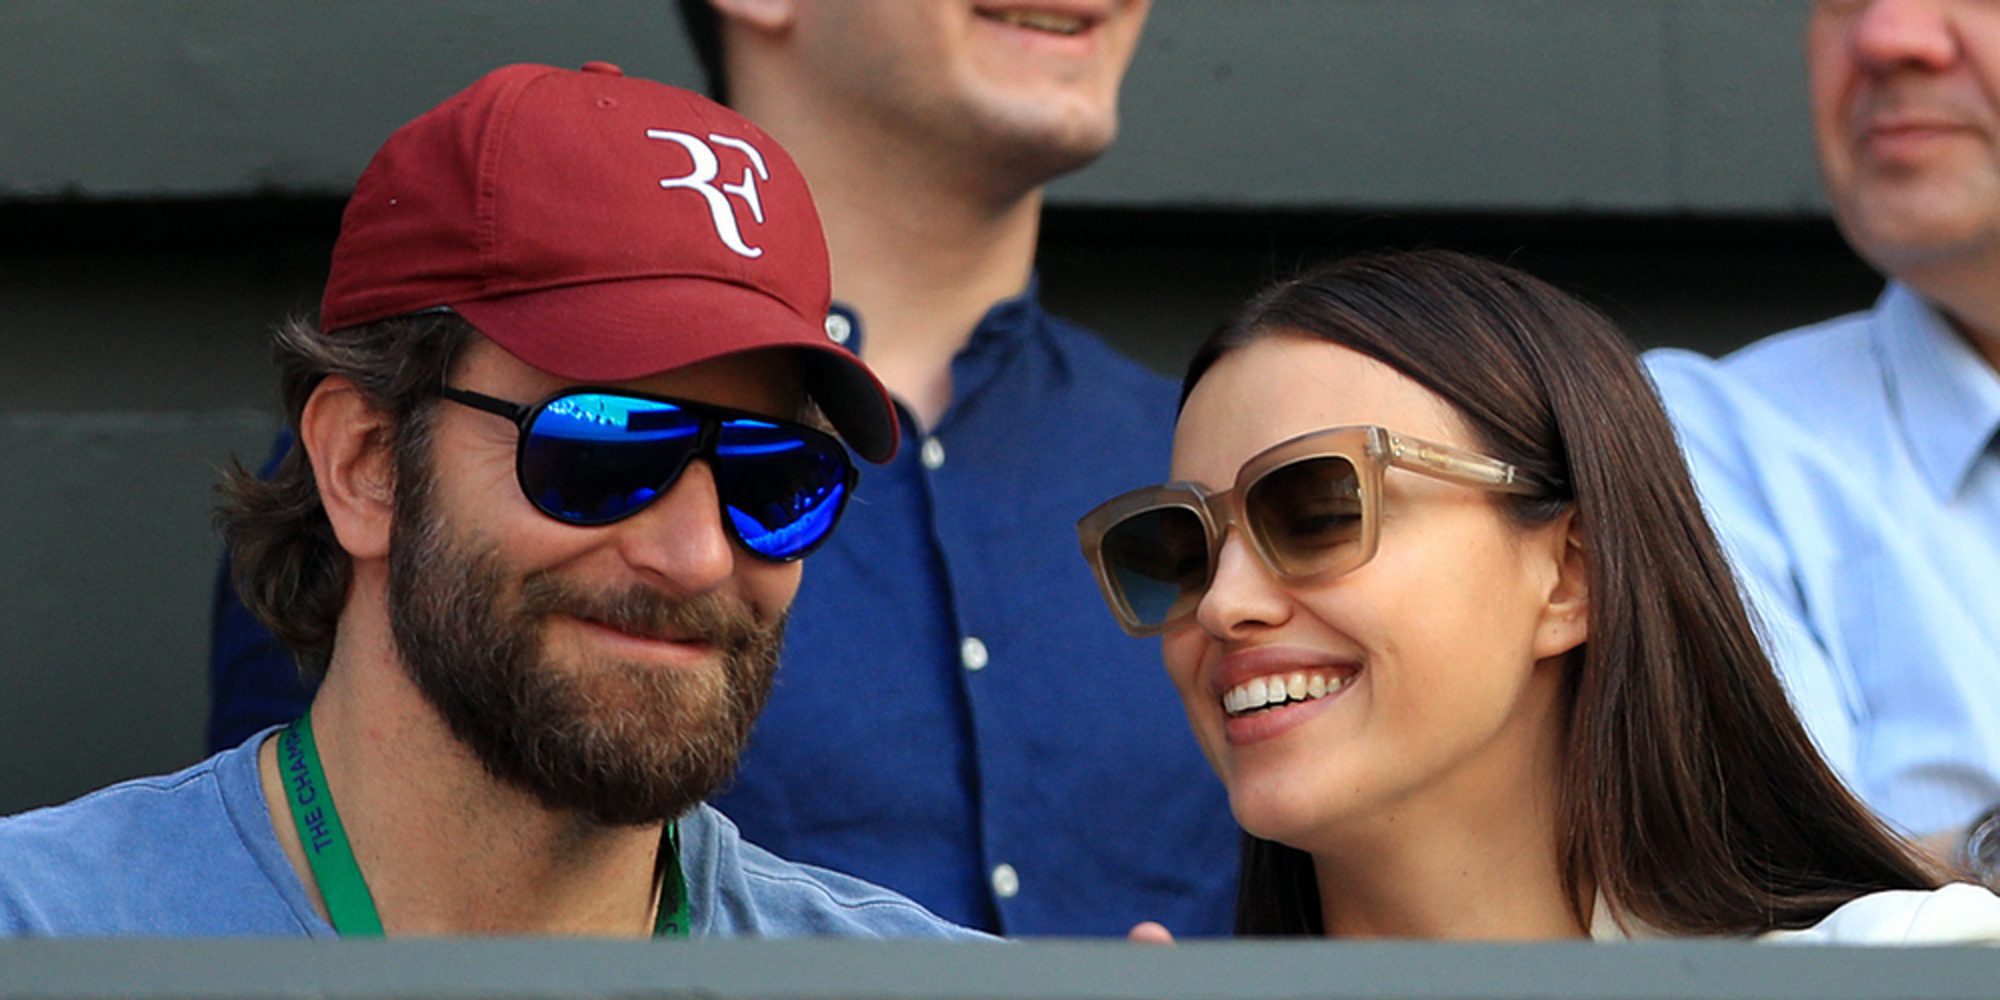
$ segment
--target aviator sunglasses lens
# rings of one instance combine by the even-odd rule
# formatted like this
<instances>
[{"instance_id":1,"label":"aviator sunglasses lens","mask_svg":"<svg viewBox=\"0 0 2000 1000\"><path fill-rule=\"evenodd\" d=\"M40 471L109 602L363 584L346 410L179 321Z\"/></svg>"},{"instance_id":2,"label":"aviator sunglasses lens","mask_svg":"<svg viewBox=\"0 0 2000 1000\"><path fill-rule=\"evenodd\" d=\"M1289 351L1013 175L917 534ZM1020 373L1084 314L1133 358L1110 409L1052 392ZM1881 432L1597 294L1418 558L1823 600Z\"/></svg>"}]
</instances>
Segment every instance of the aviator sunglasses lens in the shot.
<instances>
[{"instance_id":1,"label":"aviator sunglasses lens","mask_svg":"<svg viewBox=\"0 0 2000 1000\"><path fill-rule=\"evenodd\" d=\"M1342 456L1322 456L1297 461L1267 472L1250 486L1244 498L1244 511L1253 531L1282 575L1301 576L1342 568L1358 558L1362 550L1364 522L1359 477L1353 462Z\"/></svg>"},{"instance_id":2,"label":"aviator sunglasses lens","mask_svg":"<svg viewBox=\"0 0 2000 1000\"><path fill-rule=\"evenodd\" d=\"M1196 599L1208 580L1208 555L1206 529L1198 514L1184 507L1161 507L1125 518L1103 534L1100 553L1117 590L1137 622L1146 626L1158 625L1179 614L1185 603Z\"/></svg>"},{"instance_id":3,"label":"aviator sunglasses lens","mask_svg":"<svg viewBox=\"0 0 2000 1000\"><path fill-rule=\"evenodd\" d=\"M753 551L774 561L801 557L828 536L843 510L852 480L852 467L842 446L830 437L783 425L748 419L725 420L716 449L716 485L737 536Z\"/></svg>"},{"instance_id":4,"label":"aviator sunglasses lens","mask_svg":"<svg viewBox=\"0 0 2000 1000\"><path fill-rule=\"evenodd\" d=\"M665 490L679 475L700 444L701 420L673 403L605 393L578 393L549 400L534 416L523 439L520 456L520 479L534 505L561 521L578 525L605 524L633 514Z\"/></svg>"},{"instance_id":5,"label":"aviator sunglasses lens","mask_svg":"<svg viewBox=\"0 0 2000 1000\"><path fill-rule=\"evenodd\" d=\"M519 477L531 501L541 510L567 523L583 526L606 524L635 514L671 487L702 447L705 422L720 426L710 465L731 531L748 549L770 560L783 561L801 557L825 539L839 518L852 485L853 470L845 449L832 437L807 428L751 418L727 417L667 401L612 393L581 392L557 397L537 409L522 440Z\"/></svg>"}]
</instances>

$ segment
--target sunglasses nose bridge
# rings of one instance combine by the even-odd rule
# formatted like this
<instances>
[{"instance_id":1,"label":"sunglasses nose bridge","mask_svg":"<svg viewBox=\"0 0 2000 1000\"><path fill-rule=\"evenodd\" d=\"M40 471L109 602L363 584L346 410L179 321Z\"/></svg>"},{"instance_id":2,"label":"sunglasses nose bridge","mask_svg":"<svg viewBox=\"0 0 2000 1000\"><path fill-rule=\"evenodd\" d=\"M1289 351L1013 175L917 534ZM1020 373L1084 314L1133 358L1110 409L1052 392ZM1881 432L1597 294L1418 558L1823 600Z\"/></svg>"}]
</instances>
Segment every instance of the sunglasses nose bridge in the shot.
<instances>
[{"instance_id":1,"label":"sunglasses nose bridge","mask_svg":"<svg viewBox=\"0 0 2000 1000\"><path fill-rule=\"evenodd\" d=\"M1272 566L1267 553L1250 537L1246 520L1238 516L1217 517L1211 539L1211 552L1205 584L1189 612L1205 633L1218 637L1239 636L1245 629L1278 624L1288 616L1284 577ZM1245 530L1230 531L1232 525Z\"/></svg>"},{"instance_id":2,"label":"sunglasses nose bridge","mask_svg":"<svg viewBox=\"0 0 2000 1000\"><path fill-rule=\"evenodd\" d=\"M699 420L695 444L681 451L667 453L672 457L651 473L652 487L656 492L655 498L641 507L638 513L643 513L647 507L656 506L672 492L682 489L693 466L700 461L708 471L712 490L719 490L714 474L716 456L712 421L704 418Z\"/></svg>"},{"instance_id":3,"label":"sunglasses nose bridge","mask_svg":"<svg viewBox=\"0 0 2000 1000\"><path fill-rule=\"evenodd\" d=\"M707 474L708 488L713 495L712 507L716 516L716 526L730 546L740 545L746 550L753 552L735 521L730 508L735 500L726 489L727 478L721 468L723 461L720 451L724 421L712 415L700 415L697 442L683 462L677 477L681 482L685 482L692 467L699 463Z\"/></svg>"},{"instance_id":4,"label":"sunglasses nose bridge","mask_svg":"<svg viewBox=\"0 0 2000 1000\"><path fill-rule=\"evenodd\" d=\"M697 443L693 451L694 457L702 458L713 464L716 460L721 432L722 420L712 415L695 415L698 427Z\"/></svg>"},{"instance_id":5,"label":"sunglasses nose bridge","mask_svg":"<svg viewBox=\"0 0 2000 1000\"><path fill-rule=\"evenodd\" d=\"M1281 568L1274 563L1262 538L1257 536L1257 528L1244 506L1244 490L1232 489L1219 493L1207 494L1199 498L1205 522L1208 526L1208 583L1213 583L1229 540L1233 537L1252 554L1260 567L1275 579L1284 577Z\"/></svg>"},{"instance_id":6,"label":"sunglasses nose bridge","mask_svg":"<svg viewBox=\"0 0 2000 1000\"><path fill-rule=\"evenodd\" d=\"M662 499L668 493L681 487L694 463L701 462L709 473L710 488L719 494L720 483L716 476L717 448L719 421L710 416L689 414L697 428L695 442L655 475L659 481L656 487Z\"/></svg>"}]
</instances>

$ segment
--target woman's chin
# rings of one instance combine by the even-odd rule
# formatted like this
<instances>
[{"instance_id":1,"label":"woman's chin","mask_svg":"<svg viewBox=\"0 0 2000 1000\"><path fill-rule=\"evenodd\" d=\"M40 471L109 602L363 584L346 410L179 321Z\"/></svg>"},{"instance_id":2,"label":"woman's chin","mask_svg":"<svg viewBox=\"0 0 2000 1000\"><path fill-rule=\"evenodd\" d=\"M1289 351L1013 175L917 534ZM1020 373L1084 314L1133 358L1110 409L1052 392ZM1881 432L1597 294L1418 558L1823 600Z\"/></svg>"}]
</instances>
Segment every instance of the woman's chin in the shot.
<instances>
[{"instance_id":1,"label":"woman's chin","mask_svg":"<svg viewBox=\"0 0 2000 1000\"><path fill-rule=\"evenodd\" d=\"M1237 822L1246 832L1257 838L1290 846L1298 846L1314 841L1313 833L1326 822L1325 804L1301 789L1259 784L1232 783L1229 788L1229 801Z\"/></svg>"}]
</instances>

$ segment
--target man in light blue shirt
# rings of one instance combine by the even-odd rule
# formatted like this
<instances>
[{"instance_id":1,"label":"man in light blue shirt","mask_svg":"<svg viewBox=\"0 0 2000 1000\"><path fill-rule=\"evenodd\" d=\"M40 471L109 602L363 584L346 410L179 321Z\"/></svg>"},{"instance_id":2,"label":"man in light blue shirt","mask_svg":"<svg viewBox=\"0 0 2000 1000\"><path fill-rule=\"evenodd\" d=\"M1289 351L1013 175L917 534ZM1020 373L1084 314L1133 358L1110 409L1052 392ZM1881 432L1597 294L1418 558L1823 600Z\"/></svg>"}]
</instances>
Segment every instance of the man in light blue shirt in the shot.
<instances>
[{"instance_id":1,"label":"man in light blue shirt","mask_svg":"<svg viewBox=\"0 0 2000 1000\"><path fill-rule=\"evenodd\" d=\"M893 892L755 850L705 800L727 779L771 688L783 627L805 556L830 536L857 479L847 448L879 464L897 450L896 414L876 377L824 333L831 286L824 238L802 174L783 149L748 121L707 99L591 62L581 72L529 65L502 67L395 132L362 174L342 219L318 322L287 322L275 338L288 425L299 443L271 477L230 476L221 512L244 602L322 682L305 716L176 774L124 783L67 804L0 820L0 934L368 936L386 934L803 935L976 937Z\"/></svg>"},{"instance_id":2,"label":"man in light blue shirt","mask_svg":"<svg viewBox=\"0 0 2000 1000\"><path fill-rule=\"evenodd\" d=\"M1946 1L1849 0L1816 4L1807 33L1815 134L1835 215L1852 246L1892 281L1872 311L1780 334L1715 362L1683 351L1653 351L1647 361L1682 435L1698 483L1764 626L1795 702L1834 767L1869 804L1940 857L1991 881L1994 845L1963 843L2000 797L2000 373L2000 4Z\"/></svg>"}]
</instances>

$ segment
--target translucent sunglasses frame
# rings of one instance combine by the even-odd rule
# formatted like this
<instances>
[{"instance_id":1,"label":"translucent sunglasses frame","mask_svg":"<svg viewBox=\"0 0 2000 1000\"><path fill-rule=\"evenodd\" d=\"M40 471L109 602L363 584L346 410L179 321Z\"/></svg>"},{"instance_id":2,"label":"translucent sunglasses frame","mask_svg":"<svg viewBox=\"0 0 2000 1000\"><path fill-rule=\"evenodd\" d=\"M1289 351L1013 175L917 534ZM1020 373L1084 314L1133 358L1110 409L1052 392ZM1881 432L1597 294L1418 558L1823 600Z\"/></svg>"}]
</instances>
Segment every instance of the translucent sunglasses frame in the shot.
<instances>
[{"instance_id":1,"label":"translucent sunglasses frame","mask_svg":"<svg viewBox=\"0 0 2000 1000\"><path fill-rule=\"evenodd\" d=\"M724 529L752 555L769 562L789 562L804 557L830 537L859 476L839 439L813 428L755 413L686 400L600 386L567 387L532 404L520 404L452 386L439 386L440 397L507 419L517 427L516 474L518 487L537 510L561 523L586 527L606 525L638 514L669 491L695 457L706 458L713 467ZM623 488L646 488L658 491L624 509L605 516L581 516L551 508L538 494L528 459L537 419L559 401L583 396L601 396L667 406L687 415L698 434L670 475L662 475L645 482L613 484ZM738 511L746 500L772 500L737 496L731 484L739 480L729 465L722 434L733 424L761 431L781 431L796 441L802 452L825 460L821 483L794 480L790 494L808 502L808 509L775 529L763 524L750 510ZM758 521L775 552L766 552L745 535L741 520ZM799 486L812 485L827 497L816 502L800 492ZM769 453L769 444L750 444L745 449L751 453Z\"/></svg>"},{"instance_id":2,"label":"translucent sunglasses frame","mask_svg":"<svg viewBox=\"0 0 2000 1000\"><path fill-rule=\"evenodd\" d=\"M1154 635L1193 612L1208 587L1227 529L1241 524L1251 549L1276 579L1289 581L1347 573L1371 560L1377 549L1384 469L1393 466L1471 488L1529 496L1547 494L1548 488L1509 463L1463 449L1404 435L1373 425L1355 425L1311 432L1283 441L1251 457L1241 466L1232 488L1216 493L1197 483L1176 482L1133 490L1100 504L1076 523L1083 556L1092 566L1106 602L1125 631L1136 638ZM1352 468L1361 535L1335 555L1318 560L1290 559L1246 509L1246 500L1270 475L1321 459L1343 459ZM1105 540L1115 530L1146 514L1178 509L1188 511L1199 521L1207 542L1200 587L1175 593L1171 606L1154 622L1133 609Z\"/></svg>"}]
</instances>

